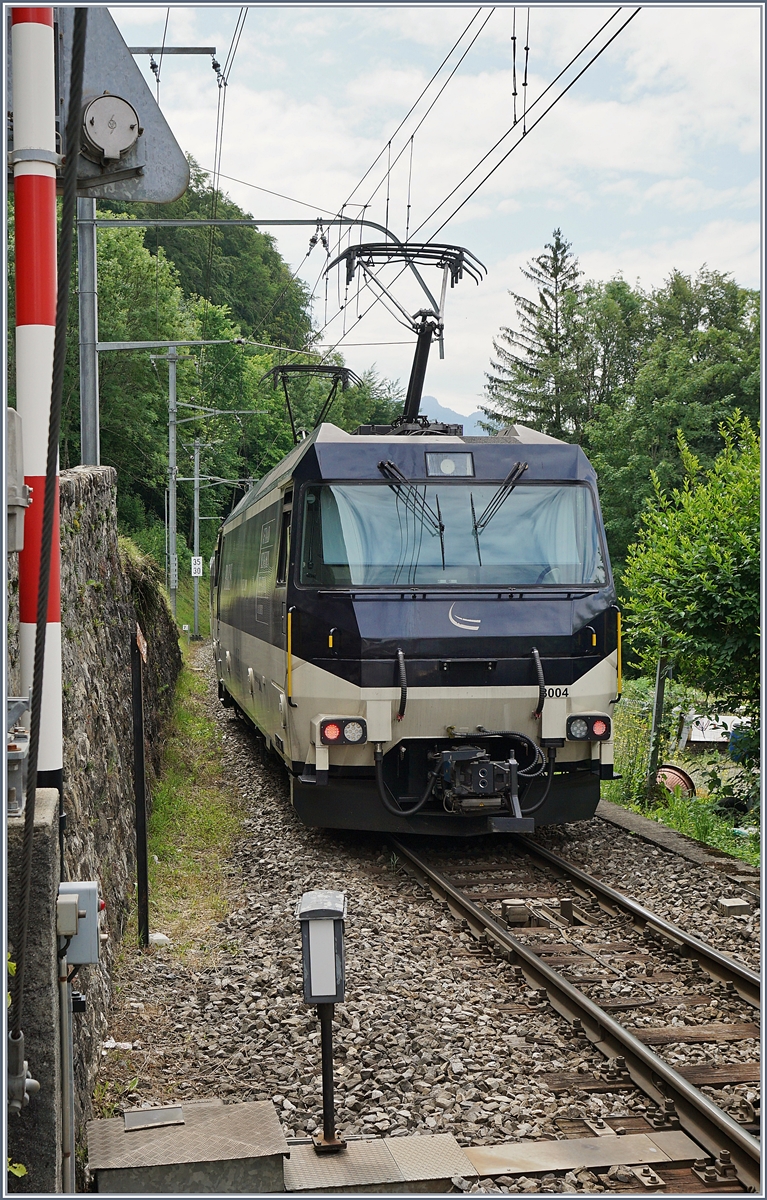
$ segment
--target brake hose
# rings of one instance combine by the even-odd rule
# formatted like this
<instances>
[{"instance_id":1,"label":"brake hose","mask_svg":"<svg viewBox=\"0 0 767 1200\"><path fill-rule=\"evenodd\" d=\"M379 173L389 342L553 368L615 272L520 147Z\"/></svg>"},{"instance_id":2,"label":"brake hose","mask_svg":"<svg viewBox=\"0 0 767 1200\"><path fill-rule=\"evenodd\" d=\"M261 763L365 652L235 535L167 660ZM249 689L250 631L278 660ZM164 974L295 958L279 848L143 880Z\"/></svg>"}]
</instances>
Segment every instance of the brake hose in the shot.
<instances>
[{"instance_id":1,"label":"brake hose","mask_svg":"<svg viewBox=\"0 0 767 1200\"><path fill-rule=\"evenodd\" d=\"M541 718L545 700L545 682L544 675L539 653L537 648L533 647L531 652L536 670L538 682L539 692L537 708L532 714L535 720Z\"/></svg>"},{"instance_id":2,"label":"brake hose","mask_svg":"<svg viewBox=\"0 0 767 1200\"><path fill-rule=\"evenodd\" d=\"M396 715L396 720L401 722L405 713L407 701L407 681L405 657L402 649L399 646L396 653L399 679L400 693L400 698L399 709Z\"/></svg>"},{"instance_id":3,"label":"brake hose","mask_svg":"<svg viewBox=\"0 0 767 1200\"><path fill-rule=\"evenodd\" d=\"M536 778L542 774L546 764L540 747L528 736L516 731L506 730L490 730L481 725L477 727L477 732L484 736L497 736L515 739L528 747L534 755L533 762L527 767L518 771L519 777ZM533 767L539 767L534 772Z\"/></svg>"},{"instance_id":4,"label":"brake hose","mask_svg":"<svg viewBox=\"0 0 767 1200\"><path fill-rule=\"evenodd\" d=\"M396 816L410 816L421 810L431 796L438 773L436 769L430 773L424 793L411 808L405 809L398 807L399 803L389 790L383 778L383 753L380 743L375 746L374 754L376 783L381 801L387 811Z\"/></svg>"},{"instance_id":5,"label":"brake hose","mask_svg":"<svg viewBox=\"0 0 767 1200\"><path fill-rule=\"evenodd\" d=\"M527 816L537 811L541 808L548 797L550 790L554 772L554 764L556 756L556 747L549 745L548 750L549 765L546 785L542 796L536 803L528 808L523 808L520 803L520 810L523 815Z\"/></svg>"}]
</instances>

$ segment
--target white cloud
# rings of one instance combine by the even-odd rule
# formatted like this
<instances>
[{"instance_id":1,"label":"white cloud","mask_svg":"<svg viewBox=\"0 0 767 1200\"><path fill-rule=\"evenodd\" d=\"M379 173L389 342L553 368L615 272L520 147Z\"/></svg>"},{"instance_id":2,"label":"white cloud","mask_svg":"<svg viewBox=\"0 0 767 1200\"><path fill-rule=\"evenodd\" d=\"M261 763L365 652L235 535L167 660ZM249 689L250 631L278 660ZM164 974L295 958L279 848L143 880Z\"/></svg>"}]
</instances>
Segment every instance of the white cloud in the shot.
<instances>
[{"instance_id":1,"label":"white cloud","mask_svg":"<svg viewBox=\"0 0 767 1200\"><path fill-rule=\"evenodd\" d=\"M556 224L571 238L587 276L604 279L618 273L647 287L660 284L673 268L694 272L705 262L751 287L759 284L760 9L754 5L647 6L438 237L474 248L490 270L479 289L466 280L448 296L445 360L431 359L426 389L457 410L470 411L478 405L497 330L515 316L507 288L520 286L519 266L539 252ZM229 174L333 211L349 196L477 7L451 6L308 6L250 8L228 90L222 168ZM409 151L402 156L389 179L390 224L404 234L408 183L412 192L411 232L511 124L511 8L499 6L415 138L411 178ZM209 61L174 57L163 64L162 105L180 144L206 166L212 166L218 92ZM612 11L575 5L531 9L529 89L530 103ZM239 11L235 6L171 8L167 41L177 44L214 44L223 63ZM359 323L354 301L347 310L348 343L400 341L408 335L379 304ZM381 371L406 381L412 356L411 346L349 346L346 361L359 371L375 360ZM166 8L112 9L130 44L160 44ZM262 217L313 214L233 182L226 189L246 209ZM311 229L278 230L278 246L295 269L304 258ZM426 227L432 232L515 140L511 137ZM385 174L385 158L354 194L354 202L365 202ZM394 286L398 298L413 312L424 302L405 277ZM392 148L395 156L435 93L433 88ZM387 188L379 187L368 215L383 221ZM316 250L300 272L313 286L322 259ZM522 71L522 9L518 9L518 82ZM324 320L324 289L321 282L314 317ZM340 336L343 315L330 324L327 335ZM608 27L612 32L631 10L623 10ZM330 280L330 315L339 284Z\"/></svg>"}]
</instances>

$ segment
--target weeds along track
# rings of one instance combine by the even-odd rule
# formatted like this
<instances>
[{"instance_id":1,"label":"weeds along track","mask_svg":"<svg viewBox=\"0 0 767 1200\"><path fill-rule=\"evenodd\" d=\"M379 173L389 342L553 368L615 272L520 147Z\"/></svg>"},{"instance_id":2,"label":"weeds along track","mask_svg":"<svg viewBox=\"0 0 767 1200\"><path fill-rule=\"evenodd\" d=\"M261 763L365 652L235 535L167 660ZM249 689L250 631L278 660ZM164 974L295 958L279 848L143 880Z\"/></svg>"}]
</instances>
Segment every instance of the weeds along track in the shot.
<instances>
[{"instance_id":1,"label":"weeds along track","mask_svg":"<svg viewBox=\"0 0 767 1200\"><path fill-rule=\"evenodd\" d=\"M544 1079L551 1091L579 1090L612 1091L636 1086L659 1106L655 1128L681 1128L718 1162L708 1167L710 1184L725 1183L734 1172L743 1187L759 1186L758 1103L755 1087L759 1078L759 1028L754 1019L760 1001L757 973L528 839L517 838L480 860L470 850L431 846L424 852L418 843L390 839L397 854L470 931L507 959L533 990L533 1003L507 1005L510 1014L536 1016L540 1006L550 1005L569 1022L575 1035L587 1038L607 1059L605 1071L573 1076L554 1073Z\"/></svg>"}]
</instances>

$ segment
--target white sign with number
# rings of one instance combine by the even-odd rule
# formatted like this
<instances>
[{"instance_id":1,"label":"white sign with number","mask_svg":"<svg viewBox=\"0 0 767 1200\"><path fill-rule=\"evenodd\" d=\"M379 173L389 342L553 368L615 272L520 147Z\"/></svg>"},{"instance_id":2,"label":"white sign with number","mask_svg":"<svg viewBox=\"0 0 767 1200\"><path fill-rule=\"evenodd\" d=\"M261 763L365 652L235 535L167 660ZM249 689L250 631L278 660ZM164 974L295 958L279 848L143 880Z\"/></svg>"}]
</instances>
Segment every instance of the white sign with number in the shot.
<instances>
[{"instance_id":1,"label":"white sign with number","mask_svg":"<svg viewBox=\"0 0 767 1200\"><path fill-rule=\"evenodd\" d=\"M202 577L203 573L203 561L202 557L198 557L192 556L191 561L191 573L192 577Z\"/></svg>"}]
</instances>

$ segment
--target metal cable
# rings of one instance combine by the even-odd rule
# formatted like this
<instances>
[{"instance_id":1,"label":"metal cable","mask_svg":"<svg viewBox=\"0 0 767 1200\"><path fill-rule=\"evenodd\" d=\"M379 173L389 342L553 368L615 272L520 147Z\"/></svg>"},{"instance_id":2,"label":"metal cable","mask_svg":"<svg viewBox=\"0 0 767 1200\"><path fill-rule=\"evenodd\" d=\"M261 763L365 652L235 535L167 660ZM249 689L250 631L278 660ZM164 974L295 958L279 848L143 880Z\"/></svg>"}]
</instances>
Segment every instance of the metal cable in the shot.
<instances>
[{"instance_id":1,"label":"metal cable","mask_svg":"<svg viewBox=\"0 0 767 1200\"><path fill-rule=\"evenodd\" d=\"M426 85L391 136L389 143L398 134L421 100L433 83L482 10L480 6L472 17L458 38L440 64ZM341 214L345 206L350 203L352 197L385 153L387 146L385 145L357 184L341 207Z\"/></svg>"},{"instance_id":2,"label":"metal cable","mask_svg":"<svg viewBox=\"0 0 767 1200\"><path fill-rule=\"evenodd\" d=\"M16 956L16 972L12 980L11 1030L14 1038L21 1036L30 903L35 808L50 572L55 515L57 463L63 392L69 295L80 139L83 76L88 8L77 8L75 12L66 141L67 150L63 181L62 215L57 267L57 299L50 411L43 513L32 693L20 902L14 952Z\"/></svg>"},{"instance_id":3,"label":"metal cable","mask_svg":"<svg viewBox=\"0 0 767 1200\"><path fill-rule=\"evenodd\" d=\"M429 241L433 240L441 231L457 214L500 167L520 144L526 135L531 132L569 91L574 85L639 13L642 7L637 7L623 24L593 56L575 77L554 99L529 128L524 131L519 141L514 144L490 170L486 175L430 237Z\"/></svg>"},{"instance_id":4,"label":"metal cable","mask_svg":"<svg viewBox=\"0 0 767 1200\"><path fill-rule=\"evenodd\" d=\"M400 691L400 699L398 711L396 715L396 720L401 721L404 717L406 709L408 688L407 683L406 665L404 653L401 647L398 647L396 653Z\"/></svg>"},{"instance_id":5,"label":"metal cable","mask_svg":"<svg viewBox=\"0 0 767 1200\"><path fill-rule=\"evenodd\" d=\"M530 6L527 10L526 42L524 48L525 53L523 83L522 82L523 94L523 112L522 116L523 128L523 135L526 134L527 98L528 76L529 42L530 14Z\"/></svg>"},{"instance_id":6,"label":"metal cable","mask_svg":"<svg viewBox=\"0 0 767 1200\"><path fill-rule=\"evenodd\" d=\"M457 191L513 131L518 122L515 99L512 125L505 132L420 224L412 235L415 236L420 230L447 202ZM595 40L622 10L619 6L593 35L577 52L552 80L529 107L526 112L531 112L535 107L574 64ZM516 72L513 85L516 90ZM429 240L433 240L434 234Z\"/></svg>"}]
</instances>

